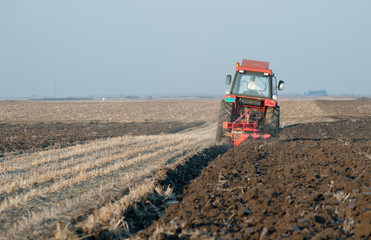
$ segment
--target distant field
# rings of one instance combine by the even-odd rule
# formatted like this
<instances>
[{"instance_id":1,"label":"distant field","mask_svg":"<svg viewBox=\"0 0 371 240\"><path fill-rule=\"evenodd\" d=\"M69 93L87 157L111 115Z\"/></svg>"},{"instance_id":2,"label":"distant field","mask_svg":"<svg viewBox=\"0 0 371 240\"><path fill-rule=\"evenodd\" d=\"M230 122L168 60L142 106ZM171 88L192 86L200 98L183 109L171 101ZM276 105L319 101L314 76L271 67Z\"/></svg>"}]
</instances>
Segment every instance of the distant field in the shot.
<instances>
[{"instance_id":1,"label":"distant field","mask_svg":"<svg viewBox=\"0 0 371 240\"><path fill-rule=\"evenodd\" d=\"M144 122L148 121L153 122L181 121L186 122L203 121L214 121L217 115L217 111L220 100L176 100L172 101L149 101L145 102L141 101L136 102L132 101L114 102L17 102L0 102L0 123L19 123L42 122L88 122L92 121L107 122L117 122L121 123L130 122Z\"/></svg>"},{"instance_id":2,"label":"distant field","mask_svg":"<svg viewBox=\"0 0 371 240\"><path fill-rule=\"evenodd\" d=\"M61 123L82 122L115 122L119 123L136 122L167 122L171 121L184 122L207 122L214 123L217 119L220 102L220 99L197 100L152 101L95 102L0 102L0 124L9 123L17 124L20 123L33 123L37 122L50 123L63 122ZM281 123L284 125L296 122L329 119L333 116L369 115L371 111L371 100L358 101L354 100L327 101L325 100L307 100L303 99L297 100L283 99L278 101L281 108Z\"/></svg>"},{"instance_id":3,"label":"distant field","mask_svg":"<svg viewBox=\"0 0 371 240\"><path fill-rule=\"evenodd\" d=\"M82 143L97 139L109 137L116 137L126 135L152 135L164 133L175 133L188 128L202 125L203 123L216 124L219 110L220 99L156 101L88 102L0 102L0 157L3 153L15 151L34 151L71 146L77 143ZM347 100L335 101L313 100L278 100L281 107L281 128L298 123L333 121L342 117L370 115L371 101L355 101Z\"/></svg>"}]
</instances>

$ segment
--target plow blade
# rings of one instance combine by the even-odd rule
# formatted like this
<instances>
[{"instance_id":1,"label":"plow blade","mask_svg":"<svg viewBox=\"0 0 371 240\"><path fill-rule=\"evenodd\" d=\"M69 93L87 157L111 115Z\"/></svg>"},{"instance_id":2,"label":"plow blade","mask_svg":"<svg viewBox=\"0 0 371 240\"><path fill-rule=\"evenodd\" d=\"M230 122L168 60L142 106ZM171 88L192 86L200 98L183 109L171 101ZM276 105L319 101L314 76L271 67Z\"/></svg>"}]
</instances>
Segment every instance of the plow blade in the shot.
<instances>
[{"instance_id":1,"label":"plow blade","mask_svg":"<svg viewBox=\"0 0 371 240\"><path fill-rule=\"evenodd\" d=\"M241 134L237 140L235 141L233 141L234 146L237 146L243 141L250 136L247 134Z\"/></svg>"},{"instance_id":2,"label":"plow blade","mask_svg":"<svg viewBox=\"0 0 371 240\"><path fill-rule=\"evenodd\" d=\"M254 133L250 136L252 136L254 140L260 137L260 134L256 134Z\"/></svg>"},{"instance_id":3,"label":"plow blade","mask_svg":"<svg viewBox=\"0 0 371 240\"><path fill-rule=\"evenodd\" d=\"M250 137L250 135L252 139L255 140L261 138L259 139L263 139L265 140L271 137L271 135L269 134L258 134L255 133L251 134L240 134L238 139L233 140L233 145L236 146L237 146L246 139Z\"/></svg>"},{"instance_id":4,"label":"plow blade","mask_svg":"<svg viewBox=\"0 0 371 240\"><path fill-rule=\"evenodd\" d=\"M262 138L265 140L271 137L271 134L266 134L262 135Z\"/></svg>"}]
</instances>

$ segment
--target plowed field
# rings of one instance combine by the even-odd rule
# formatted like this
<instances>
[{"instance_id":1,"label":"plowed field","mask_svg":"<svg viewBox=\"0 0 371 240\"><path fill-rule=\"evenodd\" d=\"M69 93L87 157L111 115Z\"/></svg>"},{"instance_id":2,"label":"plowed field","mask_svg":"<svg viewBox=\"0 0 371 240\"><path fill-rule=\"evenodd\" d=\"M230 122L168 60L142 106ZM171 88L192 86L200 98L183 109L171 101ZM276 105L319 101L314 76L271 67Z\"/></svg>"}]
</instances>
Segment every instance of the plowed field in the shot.
<instances>
[{"instance_id":1,"label":"plowed field","mask_svg":"<svg viewBox=\"0 0 371 240\"><path fill-rule=\"evenodd\" d=\"M371 231L371 117L358 119L344 120L327 123L323 122L314 124L299 124L282 129L281 140L271 143L247 141L214 160L202 171L201 175L190 184L182 196L182 201L169 207L162 219L142 233L138 234L137 238L154 237L161 239L170 239L170 237L179 237L183 239L275 239L279 238L296 239L370 238Z\"/></svg>"},{"instance_id":2,"label":"plowed field","mask_svg":"<svg viewBox=\"0 0 371 240\"><path fill-rule=\"evenodd\" d=\"M218 111L220 100L202 100L198 101L121 102L0 102L0 239L70 239L85 238L90 239L125 238L131 236L135 238L168 239L251 239L371 238L371 182L370 178L371 142L371 101L281 100L281 135L279 141L246 141L238 147L231 148L226 152L225 146L213 146Z\"/></svg>"}]
</instances>

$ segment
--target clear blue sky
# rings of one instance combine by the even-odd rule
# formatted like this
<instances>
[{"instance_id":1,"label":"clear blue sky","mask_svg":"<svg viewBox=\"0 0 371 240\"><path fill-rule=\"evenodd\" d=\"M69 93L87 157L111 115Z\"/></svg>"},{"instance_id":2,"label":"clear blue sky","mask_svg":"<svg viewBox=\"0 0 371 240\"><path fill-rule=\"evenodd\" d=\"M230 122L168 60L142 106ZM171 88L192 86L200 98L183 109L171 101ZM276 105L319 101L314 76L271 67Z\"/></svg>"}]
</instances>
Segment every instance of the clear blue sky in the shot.
<instances>
[{"instance_id":1,"label":"clear blue sky","mask_svg":"<svg viewBox=\"0 0 371 240\"><path fill-rule=\"evenodd\" d=\"M100 95L137 95L222 94L227 88L224 82L226 74L233 74L236 62L244 58L267 61L278 78L286 81L285 93L302 93L309 90L326 90L331 94L350 94L371 95L370 65L371 60L371 0L341 1L298 1L294 0L246 1L186 0L146 1L113 0L109 1L87 0L65 0L61 1L39 0L2 0L0 6L0 98L37 96L42 97L54 97L54 86L57 85L57 97Z\"/></svg>"}]
</instances>

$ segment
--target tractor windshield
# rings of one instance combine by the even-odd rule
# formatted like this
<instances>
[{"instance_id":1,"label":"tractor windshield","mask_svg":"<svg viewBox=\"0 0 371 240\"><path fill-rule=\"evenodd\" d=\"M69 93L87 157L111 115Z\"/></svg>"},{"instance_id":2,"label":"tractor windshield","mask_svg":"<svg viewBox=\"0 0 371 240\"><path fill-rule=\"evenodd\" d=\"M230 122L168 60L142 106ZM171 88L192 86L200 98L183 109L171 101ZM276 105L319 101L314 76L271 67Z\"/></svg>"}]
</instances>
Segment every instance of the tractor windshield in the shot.
<instances>
[{"instance_id":1,"label":"tractor windshield","mask_svg":"<svg viewBox=\"0 0 371 240\"><path fill-rule=\"evenodd\" d=\"M251 96L264 97L271 97L271 91L270 76L255 75L250 73L237 73L237 75L234 82L232 86L232 93L235 94L247 95Z\"/></svg>"}]
</instances>

